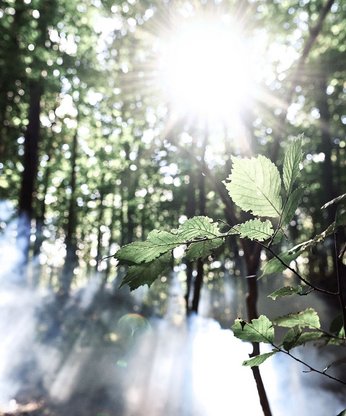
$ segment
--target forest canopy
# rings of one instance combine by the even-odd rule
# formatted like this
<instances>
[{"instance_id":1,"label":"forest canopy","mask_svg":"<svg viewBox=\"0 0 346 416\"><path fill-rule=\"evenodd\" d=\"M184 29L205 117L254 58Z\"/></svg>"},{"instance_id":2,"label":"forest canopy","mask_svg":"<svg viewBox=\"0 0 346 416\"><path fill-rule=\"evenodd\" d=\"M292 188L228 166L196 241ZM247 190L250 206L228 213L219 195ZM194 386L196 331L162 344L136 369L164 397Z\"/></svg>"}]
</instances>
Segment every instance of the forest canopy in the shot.
<instances>
[{"instance_id":1,"label":"forest canopy","mask_svg":"<svg viewBox=\"0 0 346 416\"><path fill-rule=\"evenodd\" d=\"M341 1L273 1L140 2L28 0L21 2L5 0L0 7L1 42L1 84L0 113L1 195L4 216L0 226L4 234L16 212L20 217L17 239L24 251L23 263L34 260L38 270L31 279L34 285L47 285L66 294L92 271L101 272L105 281L116 276L115 260L112 256L120 246L135 240L144 240L151 230L163 224L173 227L194 215L204 215L234 223L235 208L227 205L221 181L230 174L233 156L267 155L274 163L283 158L284 149L292 138L304 133L304 183L309 184L305 189L298 217L291 221L289 235L296 243L320 232L334 220L335 208L332 204L322 213L317 208L345 191L345 21L346 5ZM308 273L323 276L333 272L332 247L327 245L320 251L307 254L313 261L301 260ZM242 248L234 246L221 254L238 270L238 258L243 256Z\"/></svg>"},{"instance_id":2,"label":"forest canopy","mask_svg":"<svg viewBox=\"0 0 346 416\"><path fill-rule=\"evenodd\" d=\"M118 413L132 401L120 397L118 385L127 392L125 371L142 333L155 352L160 320L168 322L170 340L181 323L186 323L184 335L178 334L173 347L183 343L186 353L181 364L188 388L194 375L192 353L197 338L202 299L209 304L207 329L214 318L222 327L232 329L234 336L253 345L243 364L251 369L264 415L271 416L270 405L258 367L273 356L289 357L328 383L346 384L338 366L346 361L336 353L324 366L310 364L290 351L309 342L340 351L345 344L346 314L346 168L346 1L333 0L1 0L0 13L0 309L11 322L0 322L0 333L9 334L0 347L5 367L0 369L0 416L3 402L30 401L53 416L56 397L70 394L72 409L82 401L86 415L104 414L103 404L112 403ZM267 301L293 307L286 313L263 312L263 292ZM321 302L329 317L323 317L310 303L296 311L306 298ZM104 382L106 370L113 371L110 385L92 388L97 373ZM93 379L80 396L76 395L85 370ZM70 384L60 381L78 367ZM69 407L60 407L61 414L74 414ZM260 354L260 342L266 349Z\"/></svg>"}]
</instances>

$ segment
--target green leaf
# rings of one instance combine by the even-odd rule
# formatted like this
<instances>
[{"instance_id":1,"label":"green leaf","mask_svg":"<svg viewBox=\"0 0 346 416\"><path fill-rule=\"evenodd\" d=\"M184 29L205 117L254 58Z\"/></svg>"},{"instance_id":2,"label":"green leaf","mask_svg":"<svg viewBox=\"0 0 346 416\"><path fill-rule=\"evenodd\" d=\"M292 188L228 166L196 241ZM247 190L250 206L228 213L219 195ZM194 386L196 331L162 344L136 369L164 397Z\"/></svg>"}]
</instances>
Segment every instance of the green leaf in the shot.
<instances>
[{"instance_id":1,"label":"green leaf","mask_svg":"<svg viewBox=\"0 0 346 416\"><path fill-rule=\"evenodd\" d=\"M281 186L281 181L279 172L276 166L267 158L261 155L256 158L246 159L248 158L240 159L232 157L233 165L231 174L228 179L230 183L224 183L234 203L239 206L242 210L251 212L255 215L269 217L279 217L282 209L282 202L280 194Z\"/></svg>"},{"instance_id":2,"label":"green leaf","mask_svg":"<svg viewBox=\"0 0 346 416\"><path fill-rule=\"evenodd\" d=\"M283 168L283 181L287 194L290 194L293 186L300 172L299 167L300 162L301 164L303 154L302 151L302 136L299 136L291 142L287 149L285 153Z\"/></svg>"},{"instance_id":3,"label":"green leaf","mask_svg":"<svg viewBox=\"0 0 346 416\"><path fill-rule=\"evenodd\" d=\"M289 296L295 294L301 294L303 291L303 289L301 285L296 286L298 287L286 286L276 290L267 296L271 298L274 300L285 296Z\"/></svg>"},{"instance_id":4,"label":"green leaf","mask_svg":"<svg viewBox=\"0 0 346 416\"><path fill-rule=\"evenodd\" d=\"M272 245L276 245L281 243L282 240L285 236L284 231L283 233L282 229L277 229L275 232L275 233L274 237L272 241Z\"/></svg>"},{"instance_id":5,"label":"green leaf","mask_svg":"<svg viewBox=\"0 0 346 416\"><path fill-rule=\"evenodd\" d=\"M216 239L214 240L210 240L198 242L190 244L187 250L186 254L186 258L189 260L195 260L199 258L205 258L211 254L212 254L213 250L214 250L224 243L222 239Z\"/></svg>"},{"instance_id":6,"label":"green leaf","mask_svg":"<svg viewBox=\"0 0 346 416\"><path fill-rule=\"evenodd\" d=\"M302 345L308 342L317 341L323 339L321 338L325 338L325 334L323 332L315 331L312 331L308 332L303 332L300 337L296 344L296 346Z\"/></svg>"},{"instance_id":7,"label":"green leaf","mask_svg":"<svg viewBox=\"0 0 346 416\"><path fill-rule=\"evenodd\" d=\"M333 334L338 335L343 326L343 316L342 314L338 314L331 322L329 331Z\"/></svg>"},{"instance_id":8,"label":"green leaf","mask_svg":"<svg viewBox=\"0 0 346 416\"><path fill-rule=\"evenodd\" d=\"M294 215L297 208L302 198L304 192L304 188L298 187L300 188L295 189L289 196L283 210L282 216L282 220L281 222L282 226L288 225Z\"/></svg>"},{"instance_id":9,"label":"green leaf","mask_svg":"<svg viewBox=\"0 0 346 416\"><path fill-rule=\"evenodd\" d=\"M343 194L335 198L330 201L329 201L320 208L323 209L324 209L330 206L331 205L339 203L340 201L346 198L346 193L344 194Z\"/></svg>"},{"instance_id":10,"label":"green leaf","mask_svg":"<svg viewBox=\"0 0 346 416\"><path fill-rule=\"evenodd\" d=\"M210 238L214 238L220 236L221 234L219 230L218 224L213 222L211 218L204 216L196 216L187 220L180 226L178 230L175 230L176 235L178 235L181 240L191 240L197 238L201 238L205 237Z\"/></svg>"},{"instance_id":11,"label":"green leaf","mask_svg":"<svg viewBox=\"0 0 346 416\"><path fill-rule=\"evenodd\" d=\"M272 323L266 316L262 315L257 319L253 319L250 323L248 323L240 319L236 319L232 327L233 332L236 337L245 341L256 342L273 343L274 339L274 328Z\"/></svg>"},{"instance_id":12,"label":"green leaf","mask_svg":"<svg viewBox=\"0 0 346 416\"><path fill-rule=\"evenodd\" d=\"M336 337L331 337L328 341L328 345L333 345L340 346L340 345L344 347L346 346L346 341L344 333L344 329L342 328L341 332L336 339Z\"/></svg>"},{"instance_id":13,"label":"green leaf","mask_svg":"<svg viewBox=\"0 0 346 416\"><path fill-rule=\"evenodd\" d=\"M283 346L287 352L288 351L293 348L298 346L303 345L308 342L316 341L320 340L325 337L324 333L319 331L302 332L301 326L296 326L289 329L285 336L283 340Z\"/></svg>"},{"instance_id":14,"label":"green leaf","mask_svg":"<svg viewBox=\"0 0 346 416\"><path fill-rule=\"evenodd\" d=\"M293 348L296 344L302 333L302 331L300 327L298 326L294 326L294 327L289 329L284 338L282 343L285 350L288 351Z\"/></svg>"},{"instance_id":15,"label":"green leaf","mask_svg":"<svg viewBox=\"0 0 346 416\"><path fill-rule=\"evenodd\" d=\"M287 315L273 319L273 323L278 326L292 328L296 326L312 328L313 329L320 328L320 321L317 312L312 308L307 308L306 310L296 313L291 313Z\"/></svg>"},{"instance_id":16,"label":"green leaf","mask_svg":"<svg viewBox=\"0 0 346 416\"><path fill-rule=\"evenodd\" d=\"M237 225L231 228L238 233L239 233L242 238L248 238L252 240L262 241L266 240L272 236L274 232L271 222L268 220L262 222L261 220L257 219L253 219Z\"/></svg>"},{"instance_id":17,"label":"green leaf","mask_svg":"<svg viewBox=\"0 0 346 416\"><path fill-rule=\"evenodd\" d=\"M129 267L127 273L123 279L120 286L129 285L130 289L133 290L141 286L146 284L150 287L153 282L167 269L170 264L172 258L171 253L165 253L165 254L154 260L148 263L144 263L139 265L134 265Z\"/></svg>"},{"instance_id":18,"label":"green leaf","mask_svg":"<svg viewBox=\"0 0 346 416\"><path fill-rule=\"evenodd\" d=\"M273 355L279 351L273 351L269 353L264 353L256 356L248 360L245 360L241 365L253 367L254 366L258 366L264 362L266 360Z\"/></svg>"},{"instance_id":19,"label":"green leaf","mask_svg":"<svg viewBox=\"0 0 346 416\"><path fill-rule=\"evenodd\" d=\"M132 263L137 264L150 262L161 255L173 249L182 244L176 235L169 232L154 230L148 234L147 241L139 242L134 242L124 246L118 250L115 256L121 263Z\"/></svg>"},{"instance_id":20,"label":"green leaf","mask_svg":"<svg viewBox=\"0 0 346 416\"><path fill-rule=\"evenodd\" d=\"M289 265L289 263L298 257L301 253L302 252L298 250L292 252L290 251L282 253L279 254L280 259L284 262L282 263L279 259L275 258L274 258L265 263L263 267L262 268L262 273L260 277L264 277L263 276L277 273L281 273L283 271L287 268L283 263Z\"/></svg>"}]
</instances>

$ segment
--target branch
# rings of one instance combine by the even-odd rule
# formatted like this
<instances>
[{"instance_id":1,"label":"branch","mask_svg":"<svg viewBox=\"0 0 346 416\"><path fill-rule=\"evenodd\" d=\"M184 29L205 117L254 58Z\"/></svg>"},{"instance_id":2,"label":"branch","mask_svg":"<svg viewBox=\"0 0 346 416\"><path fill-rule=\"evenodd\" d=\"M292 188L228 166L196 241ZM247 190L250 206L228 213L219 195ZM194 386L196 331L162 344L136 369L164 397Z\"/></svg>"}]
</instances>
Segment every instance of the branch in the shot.
<instances>
[{"instance_id":1,"label":"branch","mask_svg":"<svg viewBox=\"0 0 346 416\"><path fill-rule=\"evenodd\" d=\"M293 355L288 351L286 351L283 349L272 344L274 348L275 348L279 351L284 353L296 361L302 364L308 368L309 372L314 372L327 377L332 380L340 383L344 385L346 385L346 382L337 378L326 373L326 371L321 371L313 367L307 363L297 357Z\"/></svg>"},{"instance_id":2,"label":"branch","mask_svg":"<svg viewBox=\"0 0 346 416\"><path fill-rule=\"evenodd\" d=\"M286 105L284 110L280 117L279 125L284 124L287 117L288 109L292 101L295 92L295 88L298 82L299 76L304 66L309 54L314 46L321 31L325 20L335 0L328 0L324 7L322 8L316 24L313 28L310 29L310 36L306 41L301 55L293 72L290 78L290 84L291 84L285 99ZM271 160L277 160L278 156L279 149L281 141L281 134L277 134L276 139L273 144L272 151Z\"/></svg>"},{"instance_id":3,"label":"branch","mask_svg":"<svg viewBox=\"0 0 346 416\"><path fill-rule=\"evenodd\" d=\"M283 266L288 269L299 278L299 280L303 282L314 290L318 292L334 296L336 296L340 294L338 292L334 292L324 289L318 287L314 285L301 276L297 271L288 265L285 261L281 259L279 255L278 255L272 250L270 246L266 246L266 245L256 240L257 245L258 244L266 250L270 252Z\"/></svg>"},{"instance_id":4,"label":"branch","mask_svg":"<svg viewBox=\"0 0 346 416\"><path fill-rule=\"evenodd\" d=\"M301 55L299 59L296 67L291 77L291 87L287 96L287 104L291 102L300 73L307 59L309 54L313 47L322 29L325 20L335 0L328 0L324 7L322 8L319 16L315 26L310 29L310 35L305 44ZM287 116L287 110L286 113Z\"/></svg>"}]
</instances>

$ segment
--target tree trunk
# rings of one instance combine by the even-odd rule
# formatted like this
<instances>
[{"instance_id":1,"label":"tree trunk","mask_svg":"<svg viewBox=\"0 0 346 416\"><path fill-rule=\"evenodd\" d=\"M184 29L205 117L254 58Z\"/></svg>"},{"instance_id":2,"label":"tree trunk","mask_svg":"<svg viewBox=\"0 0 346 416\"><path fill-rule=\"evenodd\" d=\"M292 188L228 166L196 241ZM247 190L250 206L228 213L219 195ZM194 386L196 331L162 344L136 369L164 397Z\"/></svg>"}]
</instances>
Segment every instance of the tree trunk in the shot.
<instances>
[{"instance_id":1,"label":"tree trunk","mask_svg":"<svg viewBox=\"0 0 346 416\"><path fill-rule=\"evenodd\" d=\"M206 149L208 137L208 130L206 130L203 140L202 144L201 153L201 171L199 177L199 182L198 186L199 192L199 215L206 215L206 206L205 183L205 169L206 165L205 158ZM192 305L192 311L197 313L200 299L201 290L203 282L204 274L204 263L202 259L197 259L197 274L194 283L194 287Z\"/></svg>"},{"instance_id":2,"label":"tree trunk","mask_svg":"<svg viewBox=\"0 0 346 416\"><path fill-rule=\"evenodd\" d=\"M105 195L105 191L101 188L100 194L99 207L99 212L97 224L98 225L97 244L96 260L95 271L98 272L100 266L100 262L102 258L102 231L101 229L103 221L104 213L104 208L103 203ZM103 173L101 180L101 187L103 186L104 180L104 175Z\"/></svg>"},{"instance_id":3,"label":"tree trunk","mask_svg":"<svg viewBox=\"0 0 346 416\"><path fill-rule=\"evenodd\" d=\"M65 238L66 255L64 264L60 279L60 294L64 299L68 297L73 277L74 270L78 263L78 258L76 252L77 247L76 232L77 225L76 198L76 177L78 138L78 126L73 138L71 153L71 170L70 183L69 185L71 190L68 211L68 215Z\"/></svg>"},{"instance_id":4,"label":"tree trunk","mask_svg":"<svg viewBox=\"0 0 346 416\"><path fill-rule=\"evenodd\" d=\"M26 279L26 275L25 271L29 257L31 223L33 216L33 202L35 185L38 168L38 150L40 126L40 102L42 93L42 89L39 81L31 82L30 88L29 123L25 134L24 149L24 154L22 180L19 198L18 211L19 216L18 221L17 246L22 255L22 260L20 266L20 281L24 283Z\"/></svg>"},{"instance_id":5,"label":"tree trunk","mask_svg":"<svg viewBox=\"0 0 346 416\"><path fill-rule=\"evenodd\" d=\"M194 216L196 212L196 191L195 176L192 170L189 175L189 182L188 186L187 203L186 212L188 219ZM189 313L190 311L190 298L192 285L194 265L193 267L193 262L186 260L186 282L187 284L185 298L186 308L186 312Z\"/></svg>"}]
</instances>

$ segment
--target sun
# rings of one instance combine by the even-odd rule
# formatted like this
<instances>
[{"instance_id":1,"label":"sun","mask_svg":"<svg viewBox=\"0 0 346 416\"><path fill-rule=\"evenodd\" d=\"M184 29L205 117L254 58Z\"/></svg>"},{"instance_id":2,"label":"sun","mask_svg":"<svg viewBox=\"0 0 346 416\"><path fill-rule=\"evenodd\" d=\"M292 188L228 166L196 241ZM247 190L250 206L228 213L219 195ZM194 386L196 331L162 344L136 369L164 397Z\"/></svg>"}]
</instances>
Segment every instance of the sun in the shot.
<instances>
[{"instance_id":1,"label":"sun","mask_svg":"<svg viewBox=\"0 0 346 416\"><path fill-rule=\"evenodd\" d=\"M191 21L179 26L179 30L171 35L166 42L162 56L162 78L166 94L173 108L181 113L202 117L208 120L225 120L233 114L241 109L253 91L253 78L251 74L253 67L250 61L251 54L245 40L241 36L234 23L217 20L210 20L205 19Z\"/></svg>"}]
</instances>

